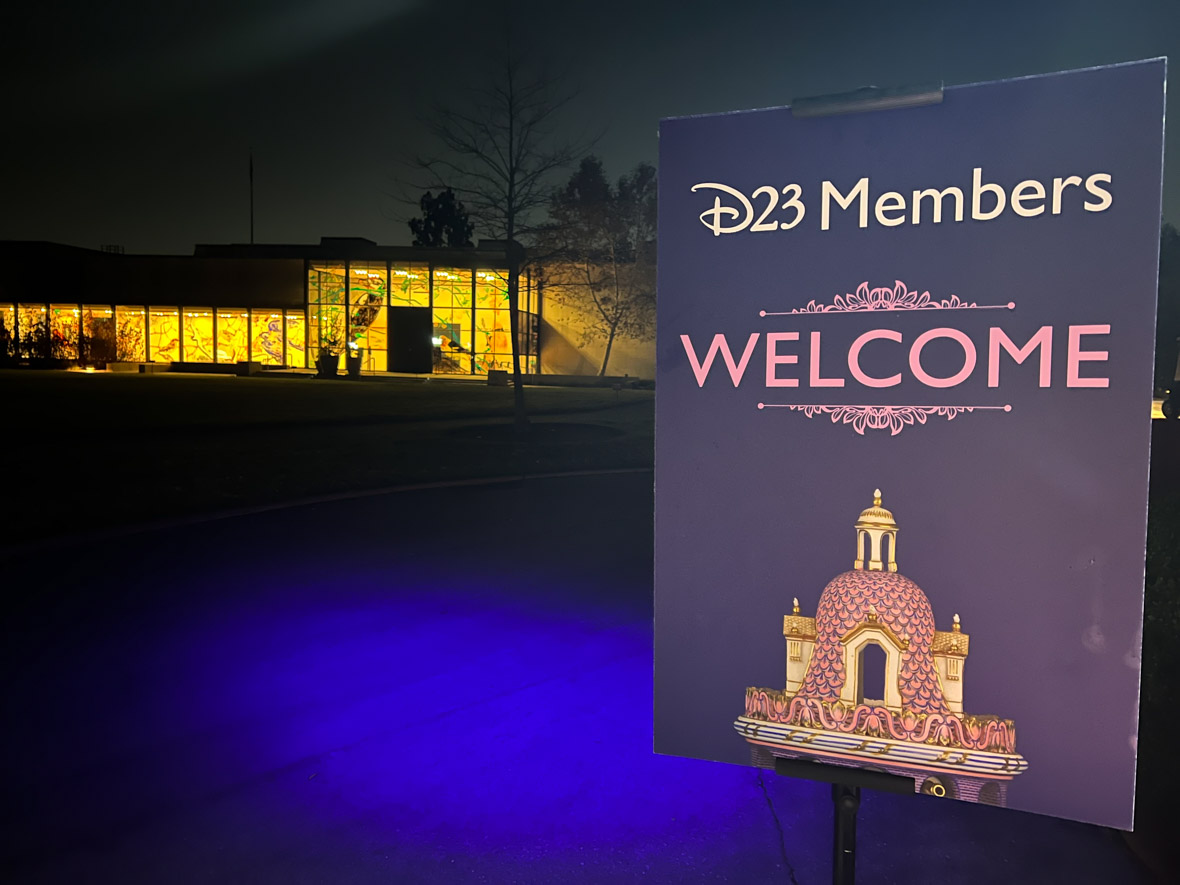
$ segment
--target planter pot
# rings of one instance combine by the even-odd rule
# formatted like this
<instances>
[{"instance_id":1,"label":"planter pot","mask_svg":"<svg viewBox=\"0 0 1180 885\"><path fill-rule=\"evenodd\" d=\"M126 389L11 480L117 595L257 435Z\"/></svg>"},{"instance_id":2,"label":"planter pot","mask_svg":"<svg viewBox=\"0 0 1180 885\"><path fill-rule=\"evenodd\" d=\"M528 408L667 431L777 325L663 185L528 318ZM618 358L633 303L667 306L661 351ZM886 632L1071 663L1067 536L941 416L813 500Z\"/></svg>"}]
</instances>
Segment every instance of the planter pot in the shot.
<instances>
[{"instance_id":1,"label":"planter pot","mask_svg":"<svg viewBox=\"0 0 1180 885\"><path fill-rule=\"evenodd\" d=\"M346 359L347 373L350 378L360 378L363 361L363 352L358 351L351 351L347 354Z\"/></svg>"},{"instance_id":2,"label":"planter pot","mask_svg":"<svg viewBox=\"0 0 1180 885\"><path fill-rule=\"evenodd\" d=\"M337 377L339 368L339 355L332 355L321 353L316 359L317 377L324 378L333 378Z\"/></svg>"}]
</instances>

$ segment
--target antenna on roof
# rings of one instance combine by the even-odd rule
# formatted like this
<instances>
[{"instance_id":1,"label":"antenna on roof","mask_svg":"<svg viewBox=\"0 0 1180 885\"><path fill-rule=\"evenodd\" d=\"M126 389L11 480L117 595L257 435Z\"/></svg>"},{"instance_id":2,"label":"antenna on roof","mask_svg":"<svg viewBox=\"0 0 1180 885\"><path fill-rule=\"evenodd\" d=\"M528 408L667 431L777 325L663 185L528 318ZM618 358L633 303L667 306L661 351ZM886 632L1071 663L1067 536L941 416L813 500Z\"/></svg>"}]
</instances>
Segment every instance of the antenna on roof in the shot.
<instances>
[{"instance_id":1,"label":"antenna on roof","mask_svg":"<svg viewBox=\"0 0 1180 885\"><path fill-rule=\"evenodd\" d=\"M250 244L254 245L254 168L252 146L249 150L249 200L250 222Z\"/></svg>"}]
</instances>

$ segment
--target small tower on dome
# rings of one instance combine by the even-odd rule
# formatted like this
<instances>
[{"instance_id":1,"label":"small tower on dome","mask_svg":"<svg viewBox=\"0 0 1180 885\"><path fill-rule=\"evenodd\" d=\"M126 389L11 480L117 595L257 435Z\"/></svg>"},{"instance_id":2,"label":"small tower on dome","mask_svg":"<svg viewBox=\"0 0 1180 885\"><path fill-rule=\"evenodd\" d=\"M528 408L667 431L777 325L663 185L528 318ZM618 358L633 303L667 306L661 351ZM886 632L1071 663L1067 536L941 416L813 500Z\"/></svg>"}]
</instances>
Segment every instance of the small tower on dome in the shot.
<instances>
[{"instance_id":1,"label":"small tower on dome","mask_svg":"<svg viewBox=\"0 0 1180 885\"><path fill-rule=\"evenodd\" d=\"M855 527L857 534L857 556L854 562L854 569L860 570L897 572L896 551L896 543L898 527L891 512L882 506L882 494L880 489L876 489L872 506L862 511ZM886 560L886 542L888 547Z\"/></svg>"}]
</instances>

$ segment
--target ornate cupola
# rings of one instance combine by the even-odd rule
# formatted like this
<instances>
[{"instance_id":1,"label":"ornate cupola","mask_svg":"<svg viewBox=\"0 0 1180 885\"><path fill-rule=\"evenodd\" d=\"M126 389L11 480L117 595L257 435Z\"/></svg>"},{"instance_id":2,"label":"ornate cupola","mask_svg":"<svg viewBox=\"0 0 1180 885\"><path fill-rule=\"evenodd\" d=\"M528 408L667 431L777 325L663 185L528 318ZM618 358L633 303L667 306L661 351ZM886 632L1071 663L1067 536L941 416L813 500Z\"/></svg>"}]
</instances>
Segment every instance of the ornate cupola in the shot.
<instances>
[{"instance_id":1,"label":"ornate cupola","mask_svg":"<svg viewBox=\"0 0 1180 885\"><path fill-rule=\"evenodd\" d=\"M898 527L891 512L883 507L880 489L876 489L872 506L863 510L855 526L857 534L857 556L854 562L855 570L883 571L897 572L896 551L896 540ZM883 543L888 538L888 559L884 557Z\"/></svg>"},{"instance_id":2,"label":"ornate cupola","mask_svg":"<svg viewBox=\"0 0 1180 885\"><path fill-rule=\"evenodd\" d=\"M913 780L915 791L997 805L1005 804L1009 781L1029 767L1015 748L1015 726L1011 719L963 713L964 670L971 640L957 612L945 631L938 630L930 601L920 587L898 571L895 555L897 524L876 490L872 506L862 511L856 524L858 550L853 569L837 575L823 588L813 617L804 616L798 598L791 599L791 613L782 617L787 656L785 688L747 687L744 712L734 726L751 747L755 766L774 767L776 759L801 759L881 770Z\"/></svg>"}]
</instances>

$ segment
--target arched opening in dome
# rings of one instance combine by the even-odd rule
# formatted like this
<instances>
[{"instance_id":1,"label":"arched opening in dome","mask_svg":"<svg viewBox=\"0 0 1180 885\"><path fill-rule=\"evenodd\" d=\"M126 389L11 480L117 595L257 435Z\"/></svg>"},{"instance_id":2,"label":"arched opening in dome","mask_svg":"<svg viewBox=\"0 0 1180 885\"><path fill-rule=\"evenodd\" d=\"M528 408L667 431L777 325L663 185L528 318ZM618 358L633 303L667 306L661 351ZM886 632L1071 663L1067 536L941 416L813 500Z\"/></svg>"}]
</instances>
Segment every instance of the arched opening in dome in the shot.
<instances>
[{"instance_id":1,"label":"arched opening in dome","mask_svg":"<svg viewBox=\"0 0 1180 885\"><path fill-rule=\"evenodd\" d=\"M886 696L885 685L887 656L883 647L877 642L867 642L857 654L856 699L858 704L871 703L884 704Z\"/></svg>"}]
</instances>

